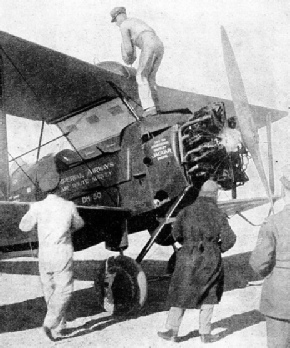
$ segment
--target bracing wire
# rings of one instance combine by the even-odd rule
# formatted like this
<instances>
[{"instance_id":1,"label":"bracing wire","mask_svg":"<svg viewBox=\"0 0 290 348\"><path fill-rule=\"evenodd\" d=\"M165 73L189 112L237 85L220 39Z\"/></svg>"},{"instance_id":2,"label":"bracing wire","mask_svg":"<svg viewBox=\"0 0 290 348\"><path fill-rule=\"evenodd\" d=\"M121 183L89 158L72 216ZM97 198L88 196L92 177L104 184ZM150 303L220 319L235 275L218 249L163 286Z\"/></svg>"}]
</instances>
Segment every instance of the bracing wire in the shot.
<instances>
[{"instance_id":1,"label":"bracing wire","mask_svg":"<svg viewBox=\"0 0 290 348\"><path fill-rule=\"evenodd\" d=\"M21 71L15 64L8 54L0 44L0 48L3 53L8 60L12 65L21 77L35 97L38 103L41 105L43 103L41 103L37 94L29 83L24 76ZM92 173L92 169L90 168L74 145L70 140L67 135L68 134L61 132L64 134L61 136L65 136L68 141L80 157L82 161L86 166L89 170L91 174ZM117 201L115 201L115 200L109 192L107 192L108 195L114 205L117 205ZM20 165L18 163L18 165L25 174L36 187L36 183L34 183L32 179L28 176ZM105 187L104 186L99 178L97 178L97 180L100 184L103 189ZM44 105L44 110L48 111L45 106ZM14 160L15 160L11 155L9 156ZM44 122L44 119L42 119L42 122ZM39 148L38 146L37 149Z\"/></svg>"}]
</instances>

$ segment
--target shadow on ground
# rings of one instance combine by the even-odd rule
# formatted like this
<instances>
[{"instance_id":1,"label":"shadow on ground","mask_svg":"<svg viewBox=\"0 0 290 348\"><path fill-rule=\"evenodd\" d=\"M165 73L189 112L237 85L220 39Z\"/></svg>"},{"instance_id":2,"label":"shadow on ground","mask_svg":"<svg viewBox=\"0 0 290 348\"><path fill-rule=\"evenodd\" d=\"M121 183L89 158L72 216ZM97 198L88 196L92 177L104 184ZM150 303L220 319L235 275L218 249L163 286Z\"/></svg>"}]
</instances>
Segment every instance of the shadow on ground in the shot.
<instances>
[{"instance_id":1,"label":"shadow on ground","mask_svg":"<svg viewBox=\"0 0 290 348\"><path fill-rule=\"evenodd\" d=\"M240 314L236 314L213 323L212 326L212 330L219 329L224 329L220 332L214 336L216 342L234 333L235 332L240 331L246 328L259 323L265 320L263 315L257 310L251 310L253 311L245 312ZM188 340L199 336L198 330L194 330L186 335L179 338L179 342L183 342Z\"/></svg>"},{"instance_id":2,"label":"shadow on ground","mask_svg":"<svg viewBox=\"0 0 290 348\"><path fill-rule=\"evenodd\" d=\"M168 263L164 261L146 260L141 264L148 278L148 298L144 307L136 316L132 316L128 318L116 318L109 316L101 316L100 318L91 320L85 324L77 335L82 335L93 331L97 331L121 321L128 320L158 312L167 310L165 302L168 290L170 280L165 278L156 281L156 277L163 275ZM40 327L45 314L46 308L43 297L39 297L33 299L0 307L0 333L26 330ZM225 291L229 291L235 289L245 287L249 281L259 280L260 279L251 269L248 262L250 253L243 253L230 256L224 258L225 272ZM87 289L79 290L74 292L70 308L68 312L68 320L72 321L78 318L84 318L94 316L104 311L99 304L94 288L92 287ZM256 311L252 311L223 319L219 322L213 324L213 328L222 327L227 329L223 332L224 336L236 331L252 325L262 320L262 316ZM38 262L36 261L10 261L0 262L0 272L10 274L17 274L38 275ZM103 261L88 260L90 261L75 261L74 267L75 271L75 279L86 281L93 281L96 273L103 265ZM193 332L188 337L184 337L184 341L197 334ZM151 280L154 275L155 281Z\"/></svg>"}]
</instances>

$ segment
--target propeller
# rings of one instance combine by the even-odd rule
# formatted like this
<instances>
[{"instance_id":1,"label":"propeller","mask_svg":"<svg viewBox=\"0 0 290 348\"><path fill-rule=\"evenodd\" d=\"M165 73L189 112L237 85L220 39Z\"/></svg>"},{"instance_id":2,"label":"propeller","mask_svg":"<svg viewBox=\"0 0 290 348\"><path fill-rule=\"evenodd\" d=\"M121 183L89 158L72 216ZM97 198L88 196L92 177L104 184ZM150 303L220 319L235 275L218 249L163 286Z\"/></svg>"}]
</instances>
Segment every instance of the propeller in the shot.
<instances>
[{"instance_id":1,"label":"propeller","mask_svg":"<svg viewBox=\"0 0 290 348\"><path fill-rule=\"evenodd\" d=\"M272 211L273 211L273 200L272 195L264 169L259 148L259 136L248 101L243 82L235 56L225 29L221 26L221 36L224 58L225 65L230 88L236 114L244 143L251 155L265 189L270 202Z\"/></svg>"}]
</instances>

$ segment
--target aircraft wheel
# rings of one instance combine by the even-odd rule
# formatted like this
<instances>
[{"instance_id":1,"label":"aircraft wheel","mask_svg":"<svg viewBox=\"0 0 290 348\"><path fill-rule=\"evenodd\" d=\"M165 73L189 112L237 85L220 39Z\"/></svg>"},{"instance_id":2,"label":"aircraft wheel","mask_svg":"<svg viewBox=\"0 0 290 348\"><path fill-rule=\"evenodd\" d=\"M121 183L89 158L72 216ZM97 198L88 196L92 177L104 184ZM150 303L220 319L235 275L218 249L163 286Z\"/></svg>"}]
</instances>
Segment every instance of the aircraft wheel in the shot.
<instances>
[{"instance_id":1,"label":"aircraft wheel","mask_svg":"<svg viewBox=\"0 0 290 348\"><path fill-rule=\"evenodd\" d=\"M104 265L98 274L95 280L95 287L98 297L104 309L111 314L117 316L124 316L132 314L143 306L147 297L147 281L146 276L140 265L134 260L129 257L120 255L116 257L111 257L105 261Z\"/></svg>"}]
</instances>

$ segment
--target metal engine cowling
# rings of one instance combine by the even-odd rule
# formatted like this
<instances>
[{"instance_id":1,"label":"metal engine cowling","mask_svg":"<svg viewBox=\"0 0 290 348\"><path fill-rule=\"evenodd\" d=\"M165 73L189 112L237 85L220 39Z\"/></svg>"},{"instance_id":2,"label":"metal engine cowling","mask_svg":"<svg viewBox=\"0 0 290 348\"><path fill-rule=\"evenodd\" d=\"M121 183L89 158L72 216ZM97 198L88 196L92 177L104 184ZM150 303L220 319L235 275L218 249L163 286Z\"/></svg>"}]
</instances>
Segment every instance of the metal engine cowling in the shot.
<instances>
[{"instance_id":1,"label":"metal engine cowling","mask_svg":"<svg viewBox=\"0 0 290 348\"><path fill-rule=\"evenodd\" d=\"M222 133L227 125L227 121L224 103L214 103L209 106L204 107L197 111L189 121L180 127L179 132L179 146L181 161L184 167L188 180L192 183L203 182L211 176L214 177L224 190L229 190L237 186L243 185L249 179L245 173L248 156L248 153L242 144L236 151L228 152L222 142Z\"/></svg>"}]
</instances>

